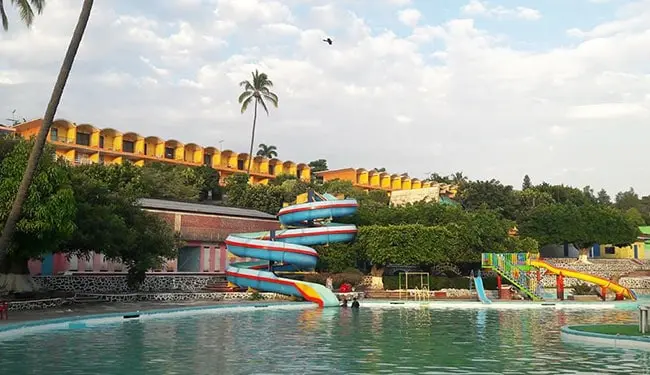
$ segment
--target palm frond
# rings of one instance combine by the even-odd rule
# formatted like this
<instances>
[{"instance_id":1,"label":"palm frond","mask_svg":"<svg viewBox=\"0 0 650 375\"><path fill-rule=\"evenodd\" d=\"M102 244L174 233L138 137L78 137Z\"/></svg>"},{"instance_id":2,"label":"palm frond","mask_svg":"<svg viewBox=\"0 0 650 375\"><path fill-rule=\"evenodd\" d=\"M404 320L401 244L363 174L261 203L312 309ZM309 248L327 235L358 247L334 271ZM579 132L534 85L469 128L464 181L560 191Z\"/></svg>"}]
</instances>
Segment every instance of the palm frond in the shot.
<instances>
[{"instance_id":1,"label":"palm frond","mask_svg":"<svg viewBox=\"0 0 650 375\"><path fill-rule=\"evenodd\" d=\"M264 110L267 114L268 115L270 115L268 109L268 108L263 98L261 97L257 97L256 99L258 103L262 106Z\"/></svg>"},{"instance_id":2,"label":"palm frond","mask_svg":"<svg viewBox=\"0 0 650 375\"><path fill-rule=\"evenodd\" d=\"M32 25L34 17L34 13L31 5L29 0L12 0L12 2L18 9L19 14L24 23L29 27Z\"/></svg>"},{"instance_id":3,"label":"palm frond","mask_svg":"<svg viewBox=\"0 0 650 375\"><path fill-rule=\"evenodd\" d=\"M278 97L275 93L269 92L267 93L263 93L262 96L269 101L277 108L278 106L278 102L279 98Z\"/></svg>"},{"instance_id":4,"label":"palm frond","mask_svg":"<svg viewBox=\"0 0 650 375\"><path fill-rule=\"evenodd\" d=\"M241 94L240 95L238 99L238 102L241 103L247 99L249 97L253 96L254 93L250 91L245 91Z\"/></svg>"},{"instance_id":5,"label":"palm frond","mask_svg":"<svg viewBox=\"0 0 650 375\"><path fill-rule=\"evenodd\" d=\"M253 85L250 81L241 81L239 85L246 91L254 91L255 89Z\"/></svg>"},{"instance_id":6,"label":"palm frond","mask_svg":"<svg viewBox=\"0 0 650 375\"><path fill-rule=\"evenodd\" d=\"M0 0L0 16L2 19L2 25L4 30L7 31L8 29L8 20L6 12L4 8L3 1L4 0Z\"/></svg>"},{"instance_id":7,"label":"palm frond","mask_svg":"<svg viewBox=\"0 0 650 375\"><path fill-rule=\"evenodd\" d=\"M241 113L244 113L247 109L247 108L253 101L254 96L250 96L244 100L241 107Z\"/></svg>"},{"instance_id":8,"label":"palm frond","mask_svg":"<svg viewBox=\"0 0 650 375\"><path fill-rule=\"evenodd\" d=\"M257 151L256 155L259 156L266 156L266 152L263 150L261 149Z\"/></svg>"}]
</instances>

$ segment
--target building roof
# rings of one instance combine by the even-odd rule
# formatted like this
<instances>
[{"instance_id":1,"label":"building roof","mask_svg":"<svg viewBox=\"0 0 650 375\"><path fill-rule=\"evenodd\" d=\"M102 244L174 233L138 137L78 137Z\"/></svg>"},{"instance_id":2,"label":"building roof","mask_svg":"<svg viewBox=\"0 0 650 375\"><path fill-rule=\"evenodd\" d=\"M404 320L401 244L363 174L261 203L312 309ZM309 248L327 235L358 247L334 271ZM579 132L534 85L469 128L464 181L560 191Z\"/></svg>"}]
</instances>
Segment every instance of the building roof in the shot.
<instances>
[{"instance_id":1,"label":"building roof","mask_svg":"<svg viewBox=\"0 0 650 375\"><path fill-rule=\"evenodd\" d=\"M0 123L0 132L15 132L15 129L11 127L2 125Z\"/></svg>"},{"instance_id":2,"label":"building roof","mask_svg":"<svg viewBox=\"0 0 650 375\"><path fill-rule=\"evenodd\" d=\"M340 172L345 171L355 171L355 169L353 168L343 168L339 169L327 170L324 171L314 172L314 174L319 175L323 175Z\"/></svg>"},{"instance_id":3,"label":"building roof","mask_svg":"<svg viewBox=\"0 0 650 375\"><path fill-rule=\"evenodd\" d=\"M276 220L276 216L255 210L205 204L182 202L166 200L146 198L142 198L137 202L142 208L151 209L174 211L193 213L199 213L225 216L272 220Z\"/></svg>"}]
</instances>

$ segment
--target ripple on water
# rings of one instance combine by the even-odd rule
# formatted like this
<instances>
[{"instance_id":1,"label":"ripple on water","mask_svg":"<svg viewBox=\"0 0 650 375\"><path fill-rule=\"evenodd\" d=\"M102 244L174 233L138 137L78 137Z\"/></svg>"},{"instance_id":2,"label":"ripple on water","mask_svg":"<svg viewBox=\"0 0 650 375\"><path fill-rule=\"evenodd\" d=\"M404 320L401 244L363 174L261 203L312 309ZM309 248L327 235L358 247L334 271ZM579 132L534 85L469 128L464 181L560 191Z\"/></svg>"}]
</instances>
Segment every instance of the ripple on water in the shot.
<instances>
[{"instance_id":1,"label":"ripple on water","mask_svg":"<svg viewBox=\"0 0 650 375\"><path fill-rule=\"evenodd\" d=\"M612 323L634 321L635 312L611 310L602 311L524 310L483 310L367 309L356 311L347 310L261 311L199 316L164 320L133 321L110 327L43 333L0 343L0 367L9 374L161 374L293 374L312 373L335 374L588 374L600 373L641 374L650 372L650 353L612 348L594 347L563 343L559 337L559 327L565 324L603 322Z\"/></svg>"}]
</instances>

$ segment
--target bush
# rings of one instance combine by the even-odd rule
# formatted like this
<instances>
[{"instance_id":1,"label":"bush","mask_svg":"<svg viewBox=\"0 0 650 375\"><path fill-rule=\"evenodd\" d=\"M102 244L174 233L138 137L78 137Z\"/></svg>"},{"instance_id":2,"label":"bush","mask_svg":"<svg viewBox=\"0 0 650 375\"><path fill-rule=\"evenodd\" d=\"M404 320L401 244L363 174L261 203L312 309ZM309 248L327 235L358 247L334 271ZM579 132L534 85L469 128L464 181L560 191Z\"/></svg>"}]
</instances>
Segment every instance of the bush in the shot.
<instances>
[{"instance_id":1,"label":"bush","mask_svg":"<svg viewBox=\"0 0 650 375\"><path fill-rule=\"evenodd\" d=\"M469 289L470 281L470 277L447 277L431 276L430 281L429 290L452 289ZM397 290L399 287L399 275L393 276L384 276L383 279L384 289L389 290ZM483 277L484 288L487 290L496 290L496 277ZM409 279L409 288L419 287L420 283L419 276L414 276ZM404 278L402 275L402 288L404 288Z\"/></svg>"},{"instance_id":2,"label":"bush","mask_svg":"<svg viewBox=\"0 0 650 375\"><path fill-rule=\"evenodd\" d=\"M344 271L345 272L331 274L327 273L309 274L304 276L304 281L316 283L323 285L326 285L326 281L328 277L332 277L332 284L333 288L338 290L342 284L347 283L351 284L355 288L360 285L362 281L364 276L362 272L358 270L349 268Z\"/></svg>"},{"instance_id":3,"label":"bush","mask_svg":"<svg viewBox=\"0 0 650 375\"><path fill-rule=\"evenodd\" d=\"M591 285L584 283L578 283L573 286L573 294L576 295L593 295L597 294L597 292L595 288Z\"/></svg>"}]
</instances>

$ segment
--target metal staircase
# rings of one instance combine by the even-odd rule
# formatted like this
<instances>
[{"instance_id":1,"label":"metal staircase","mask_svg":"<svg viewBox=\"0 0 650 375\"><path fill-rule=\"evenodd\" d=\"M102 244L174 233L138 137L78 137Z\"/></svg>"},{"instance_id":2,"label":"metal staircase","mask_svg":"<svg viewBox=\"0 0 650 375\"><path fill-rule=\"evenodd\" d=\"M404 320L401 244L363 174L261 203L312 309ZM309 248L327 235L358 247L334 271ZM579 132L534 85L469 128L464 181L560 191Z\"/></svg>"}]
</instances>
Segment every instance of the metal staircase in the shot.
<instances>
[{"instance_id":1,"label":"metal staircase","mask_svg":"<svg viewBox=\"0 0 650 375\"><path fill-rule=\"evenodd\" d=\"M516 287L529 298L534 301L540 301L544 298L538 290L536 278L530 277L526 271L528 267L527 262L528 254L524 253L484 253L482 256L482 267L493 270L510 283Z\"/></svg>"}]
</instances>

